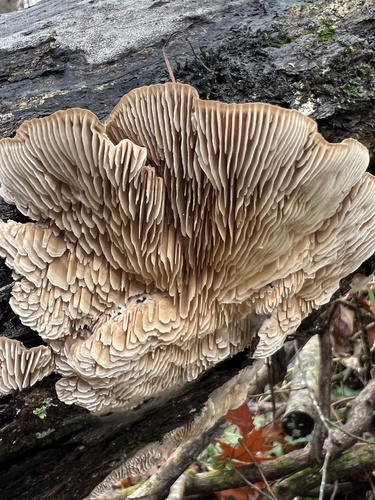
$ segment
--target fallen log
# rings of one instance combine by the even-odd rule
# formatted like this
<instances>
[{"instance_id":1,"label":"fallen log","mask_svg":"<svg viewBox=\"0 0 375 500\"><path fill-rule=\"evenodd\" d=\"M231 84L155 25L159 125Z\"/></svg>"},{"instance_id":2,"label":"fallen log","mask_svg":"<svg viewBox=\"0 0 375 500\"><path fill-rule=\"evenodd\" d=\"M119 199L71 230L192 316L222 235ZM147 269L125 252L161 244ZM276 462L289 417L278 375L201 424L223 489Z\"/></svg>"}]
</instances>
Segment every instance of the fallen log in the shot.
<instances>
[{"instance_id":1,"label":"fallen log","mask_svg":"<svg viewBox=\"0 0 375 500\"><path fill-rule=\"evenodd\" d=\"M240 0L232 2L212 0L200 8L193 2L129 2L103 0L93 3L87 0L81 2L48 0L24 11L0 16L0 137L12 136L23 121L71 107L88 108L104 119L122 95L133 88L147 83L166 82L169 78L161 50L171 35L178 31L167 44L167 53L177 79L195 85L203 97L232 101L263 101L304 110L319 121L321 130L328 140L337 141L349 136L356 137L372 151L375 145L373 105L374 101L373 27L374 7L370 1L355 1L341 7L328 0L288 7L288 2L252 5ZM127 414L96 417L77 407L66 406L57 400L54 390L56 375L44 380L31 389L3 398L0 402L0 498L5 499L82 498L128 455L146 443L157 440L161 435L186 422L204 403L208 394L248 364L247 353L241 353L235 357L168 401L150 402ZM38 343L37 335L21 325L8 306L9 289L0 293L0 334L23 341L28 347ZM0 216L4 219L24 220L12 207L1 203ZM0 268L0 284L5 285L13 280L3 263Z\"/></svg>"}]
</instances>

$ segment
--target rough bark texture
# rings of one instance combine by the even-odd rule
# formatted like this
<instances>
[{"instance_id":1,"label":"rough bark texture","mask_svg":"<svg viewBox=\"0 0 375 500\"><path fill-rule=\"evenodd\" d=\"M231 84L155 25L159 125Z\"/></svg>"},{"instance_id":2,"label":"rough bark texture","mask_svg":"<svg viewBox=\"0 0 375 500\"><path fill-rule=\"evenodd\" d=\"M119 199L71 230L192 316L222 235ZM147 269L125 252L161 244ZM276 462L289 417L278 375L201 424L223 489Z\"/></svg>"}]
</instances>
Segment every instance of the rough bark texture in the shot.
<instances>
[{"instance_id":1,"label":"rough bark texture","mask_svg":"<svg viewBox=\"0 0 375 500\"><path fill-rule=\"evenodd\" d=\"M352 477L371 471L375 464L375 456L372 443L368 445L363 445L355 451L345 453L339 458L328 465L327 475L327 479L330 483L347 476L347 471L350 470ZM321 468L318 466L307 468L280 481L271 489L276 498L290 500L294 499L297 495L308 495L321 484ZM262 500L266 497L260 497Z\"/></svg>"},{"instance_id":2,"label":"rough bark texture","mask_svg":"<svg viewBox=\"0 0 375 500\"><path fill-rule=\"evenodd\" d=\"M319 397L319 371L320 365L319 336L315 336L310 339L299 353L293 369L292 384L292 389L288 400L287 407L282 419L283 427L285 432L296 439L307 436L313 431L316 417L316 410L313 399L314 396L316 401Z\"/></svg>"},{"instance_id":3,"label":"rough bark texture","mask_svg":"<svg viewBox=\"0 0 375 500\"><path fill-rule=\"evenodd\" d=\"M196 86L202 97L232 101L263 101L300 109L317 119L323 134L328 140L337 141L350 136L357 138L372 151L375 146L374 126L375 76L374 62L375 34L375 7L372 0L322 1L311 3L307 1L277 0L250 2L243 0L176 1L70 0L48 0L25 11L0 16L0 137L12 136L22 121L70 107L88 107L103 120L123 94L136 86L169 80L162 54L162 47L172 33L179 31L169 43L167 51L177 79ZM212 389L222 383L248 361L245 354L239 355L223 367L206 376L170 402L154 402L126 414L97 418L79 408L65 406L57 400L54 391L55 376L43 381L34 388L0 400L0 495L2 499L79 499L86 495L127 454L189 419L189 412L200 407ZM8 307L9 291L0 294L0 334L21 340L29 346L37 343L37 336L19 324ZM13 208L1 204L0 217L22 219ZM2 264L0 268L0 286L11 281L10 274ZM303 330L314 330L314 322L309 319Z\"/></svg>"},{"instance_id":4,"label":"rough bark texture","mask_svg":"<svg viewBox=\"0 0 375 500\"><path fill-rule=\"evenodd\" d=\"M257 464L251 464L239 467L235 470L214 471L197 474L188 472L188 478L186 486L185 496L199 493L203 496L216 490L244 486L247 482L254 483L262 481L262 472L269 481L281 478L273 486L272 491L277 499L293 498L302 494L309 496L313 489L318 488L321 480L320 466L307 467L311 461L306 450L298 450L288 454L288 456L279 457L269 462L265 462L261 465ZM366 445L358 445L356 449L352 449L345 453L336 460L331 462L328 471L328 476L330 483L345 476L348 470L352 470L352 477L373 469L375 458L372 444ZM120 491L112 500L121 500L126 497ZM265 495L259 498L270 498Z\"/></svg>"}]
</instances>

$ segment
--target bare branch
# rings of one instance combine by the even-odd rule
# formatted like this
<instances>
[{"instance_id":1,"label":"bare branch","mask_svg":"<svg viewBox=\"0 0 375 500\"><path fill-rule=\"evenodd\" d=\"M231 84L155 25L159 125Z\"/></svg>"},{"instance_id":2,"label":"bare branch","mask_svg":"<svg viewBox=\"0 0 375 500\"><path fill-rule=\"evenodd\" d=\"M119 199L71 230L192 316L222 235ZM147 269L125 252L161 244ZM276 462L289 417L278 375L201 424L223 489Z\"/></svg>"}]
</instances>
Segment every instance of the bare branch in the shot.
<instances>
[{"instance_id":1,"label":"bare branch","mask_svg":"<svg viewBox=\"0 0 375 500\"><path fill-rule=\"evenodd\" d=\"M218 435L223 431L224 420L220 419L213 427L197 438L188 441L178 447L168 460L162 469L158 472L144 484L127 498L135 499L144 496L151 496L161 500L165 499L165 494L176 480L188 467L194 460L208 445Z\"/></svg>"},{"instance_id":2,"label":"bare branch","mask_svg":"<svg viewBox=\"0 0 375 500\"><path fill-rule=\"evenodd\" d=\"M319 336L315 335L307 342L298 355L293 370L293 375L290 395L285 413L282 419L282 423L285 431L294 438L304 437L310 434L313 430L317 413L314 402L318 398L319 388L320 352ZM313 390L314 398L310 397Z\"/></svg>"},{"instance_id":3,"label":"bare branch","mask_svg":"<svg viewBox=\"0 0 375 500\"><path fill-rule=\"evenodd\" d=\"M345 453L334 461L330 462L327 468L327 482L333 482L334 480L343 478L347 476L349 469L351 477L372 470L375 466L375 454L373 445L360 445L354 449ZM273 487L273 492L277 498L281 498L284 500L291 500L296 496L304 492L310 492L321 483L321 471L320 466L316 466L307 468L280 481Z\"/></svg>"},{"instance_id":4,"label":"bare branch","mask_svg":"<svg viewBox=\"0 0 375 500\"><path fill-rule=\"evenodd\" d=\"M165 499L167 500L182 500L184 496L185 488L188 477L185 472L174 482L170 489L169 496Z\"/></svg>"},{"instance_id":5,"label":"bare branch","mask_svg":"<svg viewBox=\"0 0 375 500\"><path fill-rule=\"evenodd\" d=\"M369 428L372 420L372 411L375 405L375 379L371 379L366 386L356 398L349 403L350 409L347 422L343 427L332 434L332 439L325 444L327 451L330 451L332 458L336 458L349 448L354 445Z\"/></svg>"}]
</instances>

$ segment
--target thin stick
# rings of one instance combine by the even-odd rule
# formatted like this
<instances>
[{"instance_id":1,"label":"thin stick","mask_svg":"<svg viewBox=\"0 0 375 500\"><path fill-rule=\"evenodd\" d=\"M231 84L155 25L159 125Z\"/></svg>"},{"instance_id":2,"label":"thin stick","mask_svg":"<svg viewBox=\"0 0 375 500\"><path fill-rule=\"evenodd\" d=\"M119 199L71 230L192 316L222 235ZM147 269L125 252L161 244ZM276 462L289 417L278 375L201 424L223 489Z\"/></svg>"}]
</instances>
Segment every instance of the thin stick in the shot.
<instances>
[{"instance_id":1,"label":"thin stick","mask_svg":"<svg viewBox=\"0 0 375 500\"><path fill-rule=\"evenodd\" d=\"M328 467L331 456L330 450L327 450L325 454L324 461L321 471L322 475L322 479L320 484L319 493L319 500L324 500L325 493L325 489L327 482ZM332 432L330 429L327 439L329 439L330 441Z\"/></svg>"},{"instance_id":2,"label":"thin stick","mask_svg":"<svg viewBox=\"0 0 375 500\"><path fill-rule=\"evenodd\" d=\"M247 480L243 474L236 468L234 468L234 470L244 481L245 482L258 493L264 497L262 498L266 498L270 500L277 500L276 498L270 490L271 495L259 488L254 484Z\"/></svg>"},{"instance_id":3,"label":"thin stick","mask_svg":"<svg viewBox=\"0 0 375 500\"><path fill-rule=\"evenodd\" d=\"M0 293L1 293L10 289L13 288L14 284L22 278L19 278L10 283L0 288Z\"/></svg>"},{"instance_id":4,"label":"thin stick","mask_svg":"<svg viewBox=\"0 0 375 500\"><path fill-rule=\"evenodd\" d=\"M271 395L272 409L272 419L274 426L275 424L276 407L275 398L275 394L273 382L274 380L273 365L271 360L268 356L267 361L267 365L269 376L269 387Z\"/></svg>"},{"instance_id":5,"label":"thin stick","mask_svg":"<svg viewBox=\"0 0 375 500\"><path fill-rule=\"evenodd\" d=\"M184 496L185 489L188 477L186 473L184 473L173 483L171 487L168 495L165 500L182 500Z\"/></svg>"},{"instance_id":6,"label":"thin stick","mask_svg":"<svg viewBox=\"0 0 375 500\"><path fill-rule=\"evenodd\" d=\"M338 492L339 483L338 480L335 480L334 482L334 486L333 491L331 495L330 500L334 500L335 497L337 492Z\"/></svg>"},{"instance_id":7,"label":"thin stick","mask_svg":"<svg viewBox=\"0 0 375 500\"><path fill-rule=\"evenodd\" d=\"M158 500L163 497L164 492L168 490L178 477L180 477L183 473L194 460L208 445L216 436L222 433L225 422L222 417L209 429L204 432L198 437L185 442L174 451L165 464L159 471L129 496L129 498L137 498L140 496L155 496Z\"/></svg>"},{"instance_id":8,"label":"thin stick","mask_svg":"<svg viewBox=\"0 0 375 500\"><path fill-rule=\"evenodd\" d=\"M211 73L214 73L214 71L205 65L202 60L195 51L193 46L192 44L184 32L180 30L177 31L172 33L167 40L164 45L163 50L163 55L171 40L177 35L182 35L182 36L186 41L190 47L191 50L194 56L204 69Z\"/></svg>"},{"instance_id":9,"label":"thin stick","mask_svg":"<svg viewBox=\"0 0 375 500\"><path fill-rule=\"evenodd\" d=\"M166 48L166 44L165 44L162 50L164 59L169 75L170 78L173 83L177 82L176 81L172 68L165 50Z\"/></svg>"},{"instance_id":10,"label":"thin stick","mask_svg":"<svg viewBox=\"0 0 375 500\"><path fill-rule=\"evenodd\" d=\"M355 315L359 326L362 343L363 355L363 365L365 372L367 380L370 378L370 374L371 366L370 362L371 356L369 344L368 333L365 325L363 319L362 309L359 302L358 295L354 297L355 303Z\"/></svg>"},{"instance_id":11,"label":"thin stick","mask_svg":"<svg viewBox=\"0 0 375 500\"><path fill-rule=\"evenodd\" d=\"M266 486L267 490L269 494L268 496L274 500L278 500L277 499L272 492L269 484L261 468L257 462L253 454L242 439L240 439L239 442L249 455L252 460L257 468L262 478L262 479ZM263 494L265 494L264 491Z\"/></svg>"}]
</instances>

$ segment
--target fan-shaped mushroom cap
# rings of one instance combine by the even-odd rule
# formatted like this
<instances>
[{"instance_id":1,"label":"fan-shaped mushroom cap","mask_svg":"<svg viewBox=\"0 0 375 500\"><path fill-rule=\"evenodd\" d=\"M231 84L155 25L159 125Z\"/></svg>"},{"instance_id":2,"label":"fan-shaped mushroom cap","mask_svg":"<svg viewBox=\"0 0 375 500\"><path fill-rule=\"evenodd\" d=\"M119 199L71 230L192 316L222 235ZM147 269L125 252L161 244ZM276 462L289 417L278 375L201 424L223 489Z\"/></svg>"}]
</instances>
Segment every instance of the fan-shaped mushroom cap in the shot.
<instances>
[{"instance_id":1,"label":"fan-shaped mushroom cap","mask_svg":"<svg viewBox=\"0 0 375 500\"><path fill-rule=\"evenodd\" d=\"M201 372L252 343L255 315L269 316L259 330L260 342L258 355L265 356L275 351L311 309L328 300L340 279L374 251L375 180L364 172L368 162L368 150L351 138L340 144L328 144L317 132L316 123L301 114L265 104L227 104L200 100L194 88L180 83L143 87L127 94L116 107L104 127L92 113L76 108L23 124L14 138L0 141L0 195L39 223L22 225L10 222L0 224L0 252L22 280L13 289L12 306L23 322L38 331L49 344L55 356L56 370L64 376L57 384L59 397L70 404L75 402L95 411L131 407L150 397L197 377Z\"/></svg>"},{"instance_id":2,"label":"fan-shaped mushroom cap","mask_svg":"<svg viewBox=\"0 0 375 500\"><path fill-rule=\"evenodd\" d=\"M311 236L310 251L310 265L304 268L304 278L302 283L297 275L294 283L300 282L301 286L292 291L292 295L285 290L285 282L280 292L278 283L273 284L272 293L280 303L274 310L270 318L264 322L259 331L260 342L257 348L258 357L266 357L273 353L277 344L281 346L287 335L293 333L300 323L302 319L314 309L328 301L337 288L340 279L347 275L369 256L374 252L374 215L373 200L375 185L375 179L372 175L365 173L362 182L354 186L337 210L336 214L326 221L318 231ZM252 298L258 312L265 312L264 306Z\"/></svg>"},{"instance_id":3,"label":"fan-shaped mushroom cap","mask_svg":"<svg viewBox=\"0 0 375 500\"><path fill-rule=\"evenodd\" d=\"M137 89L124 96L112 113L106 127L107 134L115 141L128 139L147 148L149 161L163 174L175 224L187 239L189 264L202 273L211 272L209 279L210 294L223 303L244 301L253 293L274 280L278 273L284 278L303 267L303 261L309 259L309 235L314 233L334 214L352 187L360 181L368 163L368 153L365 147L353 139L349 139L340 144L328 144L317 131L316 123L297 112L265 104L226 104L198 99L197 92L188 85L168 84Z\"/></svg>"},{"instance_id":4,"label":"fan-shaped mushroom cap","mask_svg":"<svg viewBox=\"0 0 375 500\"><path fill-rule=\"evenodd\" d=\"M20 390L33 385L38 381L51 373L53 369L52 357L50 349L44 346L34 347L30 349L26 349L20 342L6 338L0 338L0 395L4 395L15 390Z\"/></svg>"}]
</instances>

